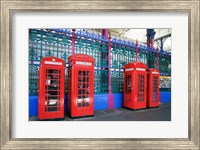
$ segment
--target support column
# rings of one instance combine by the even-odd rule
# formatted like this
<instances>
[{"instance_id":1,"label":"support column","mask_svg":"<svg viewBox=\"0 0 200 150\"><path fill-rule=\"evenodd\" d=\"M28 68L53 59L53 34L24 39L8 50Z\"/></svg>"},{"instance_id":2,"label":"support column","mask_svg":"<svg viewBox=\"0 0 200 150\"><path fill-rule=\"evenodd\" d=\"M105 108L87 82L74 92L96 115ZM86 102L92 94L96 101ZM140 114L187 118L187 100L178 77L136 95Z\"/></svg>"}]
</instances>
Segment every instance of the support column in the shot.
<instances>
[{"instance_id":1,"label":"support column","mask_svg":"<svg viewBox=\"0 0 200 150\"><path fill-rule=\"evenodd\" d=\"M146 34L147 38L147 47L152 48L154 48L154 37L156 32L154 32L154 29L147 29L147 36Z\"/></svg>"},{"instance_id":2,"label":"support column","mask_svg":"<svg viewBox=\"0 0 200 150\"><path fill-rule=\"evenodd\" d=\"M111 36L109 33L108 38L108 93L111 93Z\"/></svg>"},{"instance_id":3,"label":"support column","mask_svg":"<svg viewBox=\"0 0 200 150\"><path fill-rule=\"evenodd\" d=\"M147 36L146 34L147 38L147 47L150 48L154 49L154 38L155 34L154 29L147 29ZM155 62L152 58L152 61L150 58L148 61L147 59L147 64L149 68L154 68L155 66Z\"/></svg>"},{"instance_id":4,"label":"support column","mask_svg":"<svg viewBox=\"0 0 200 150\"><path fill-rule=\"evenodd\" d=\"M111 46L112 48L111 40L111 36L112 35L108 34L108 29L102 29L102 36L105 36L108 40L108 109L113 109L114 107L114 97L111 90Z\"/></svg>"},{"instance_id":5,"label":"support column","mask_svg":"<svg viewBox=\"0 0 200 150\"><path fill-rule=\"evenodd\" d=\"M111 49L111 45L110 40L111 38L108 33L108 29L102 29L102 36L104 36L107 40L108 38L108 55L107 53L108 57L108 92L112 91L111 90L111 86L110 75L110 67L111 61L110 63L111 59L110 53Z\"/></svg>"},{"instance_id":6,"label":"support column","mask_svg":"<svg viewBox=\"0 0 200 150\"><path fill-rule=\"evenodd\" d=\"M160 51L163 51L163 39L164 38L160 39L161 44L160 47Z\"/></svg>"},{"instance_id":7,"label":"support column","mask_svg":"<svg viewBox=\"0 0 200 150\"><path fill-rule=\"evenodd\" d=\"M149 30L151 29L147 29L147 35L146 33L147 39L147 47L150 48L150 31Z\"/></svg>"},{"instance_id":8,"label":"support column","mask_svg":"<svg viewBox=\"0 0 200 150\"><path fill-rule=\"evenodd\" d=\"M150 46L153 50L154 48L154 38L155 34L154 29L152 29L151 36L151 44Z\"/></svg>"},{"instance_id":9,"label":"support column","mask_svg":"<svg viewBox=\"0 0 200 150\"><path fill-rule=\"evenodd\" d=\"M138 40L136 38L136 62L138 62Z\"/></svg>"},{"instance_id":10,"label":"support column","mask_svg":"<svg viewBox=\"0 0 200 150\"><path fill-rule=\"evenodd\" d=\"M76 39L75 33L76 29L72 29L72 38L71 36L72 44L72 54L76 53L75 52L75 37Z\"/></svg>"},{"instance_id":11,"label":"support column","mask_svg":"<svg viewBox=\"0 0 200 150\"><path fill-rule=\"evenodd\" d=\"M158 52L159 50L157 46L156 53L157 51L156 56L156 69L159 69L159 53Z\"/></svg>"}]
</instances>

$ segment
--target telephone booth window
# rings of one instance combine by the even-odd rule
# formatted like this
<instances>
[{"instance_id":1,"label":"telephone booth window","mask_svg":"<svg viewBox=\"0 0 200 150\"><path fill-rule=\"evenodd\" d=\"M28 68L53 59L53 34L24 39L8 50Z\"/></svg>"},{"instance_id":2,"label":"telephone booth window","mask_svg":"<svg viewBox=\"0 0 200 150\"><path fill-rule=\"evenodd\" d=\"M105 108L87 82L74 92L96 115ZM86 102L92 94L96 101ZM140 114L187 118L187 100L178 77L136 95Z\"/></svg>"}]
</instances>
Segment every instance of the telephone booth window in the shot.
<instances>
[{"instance_id":1,"label":"telephone booth window","mask_svg":"<svg viewBox=\"0 0 200 150\"><path fill-rule=\"evenodd\" d=\"M153 102L156 102L158 97L158 78L159 77L155 76L153 78Z\"/></svg>"},{"instance_id":2,"label":"telephone booth window","mask_svg":"<svg viewBox=\"0 0 200 150\"><path fill-rule=\"evenodd\" d=\"M77 100L78 104L78 107L84 107L89 106L90 100L90 71L79 70L78 73L78 102Z\"/></svg>"},{"instance_id":3,"label":"telephone booth window","mask_svg":"<svg viewBox=\"0 0 200 150\"><path fill-rule=\"evenodd\" d=\"M68 69L68 85L67 83L68 90L67 88L68 96L68 101L70 101L71 97L71 77L72 79L71 74L71 66L69 66Z\"/></svg>"},{"instance_id":4,"label":"telephone booth window","mask_svg":"<svg viewBox=\"0 0 200 150\"><path fill-rule=\"evenodd\" d=\"M60 111L60 70L52 69L46 69L46 87L45 92L46 90L45 105L45 112L58 111Z\"/></svg>"},{"instance_id":5,"label":"telephone booth window","mask_svg":"<svg viewBox=\"0 0 200 150\"><path fill-rule=\"evenodd\" d=\"M144 100L144 75L138 75L138 102L143 102Z\"/></svg>"},{"instance_id":6,"label":"telephone booth window","mask_svg":"<svg viewBox=\"0 0 200 150\"><path fill-rule=\"evenodd\" d=\"M65 68L65 61L59 58L55 57L43 57L42 60L40 67L39 74L39 78L38 84L39 82L38 101L38 119L41 120L47 119L64 118L64 88Z\"/></svg>"},{"instance_id":7,"label":"telephone booth window","mask_svg":"<svg viewBox=\"0 0 200 150\"><path fill-rule=\"evenodd\" d=\"M126 92L127 94L131 93L132 82L131 79L131 75L126 75Z\"/></svg>"},{"instance_id":8,"label":"telephone booth window","mask_svg":"<svg viewBox=\"0 0 200 150\"><path fill-rule=\"evenodd\" d=\"M158 107L160 102L160 98L159 85L159 78L160 74L158 69L150 68L146 71L148 71L148 78L147 93L148 91L147 96L148 94L147 99L147 107Z\"/></svg>"}]
</instances>

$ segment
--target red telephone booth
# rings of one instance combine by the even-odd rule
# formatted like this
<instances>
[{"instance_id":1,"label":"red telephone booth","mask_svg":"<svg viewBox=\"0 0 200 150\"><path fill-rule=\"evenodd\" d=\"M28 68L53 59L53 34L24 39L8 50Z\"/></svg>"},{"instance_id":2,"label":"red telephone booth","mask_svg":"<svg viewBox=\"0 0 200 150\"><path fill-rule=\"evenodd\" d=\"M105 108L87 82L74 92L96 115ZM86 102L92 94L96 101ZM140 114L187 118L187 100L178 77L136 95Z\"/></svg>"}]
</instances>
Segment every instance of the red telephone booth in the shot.
<instances>
[{"instance_id":1,"label":"red telephone booth","mask_svg":"<svg viewBox=\"0 0 200 150\"><path fill-rule=\"evenodd\" d=\"M146 108L146 81L147 75L146 70L146 66L144 63L138 62L133 62L126 64L124 67L124 97L123 106L132 109L139 109Z\"/></svg>"},{"instance_id":2,"label":"red telephone booth","mask_svg":"<svg viewBox=\"0 0 200 150\"><path fill-rule=\"evenodd\" d=\"M44 59L43 57L39 70L39 89L38 108L38 119L40 120L47 119L60 118L64 118L64 81L65 75L64 77L65 71L65 64L64 60L54 57L45 57Z\"/></svg>"},{"instance_id":3,"label":"red telephone booth","mask_svg":"<svg viewBox=\"0 0 200 150\"><path fill-rule=\"evenodd\" d=\"M158 69L147 69L147 107L158 107L160 102L160 94L159 87L160 81L159 77L160 73Z\"/></svg>"},{"instance_id":4,"label":"red telephone booth","mask_svg":"<svg viewBox=\"0 0 200 150\"><path fill-rule=\"evenodd\" d=\"M91 57L87 55L83 54L72 54L68 59L69 66L68 73L68 111L70 116L73 117L93 116L94 114L94 59Z\"/></svg>"}]
</instances>

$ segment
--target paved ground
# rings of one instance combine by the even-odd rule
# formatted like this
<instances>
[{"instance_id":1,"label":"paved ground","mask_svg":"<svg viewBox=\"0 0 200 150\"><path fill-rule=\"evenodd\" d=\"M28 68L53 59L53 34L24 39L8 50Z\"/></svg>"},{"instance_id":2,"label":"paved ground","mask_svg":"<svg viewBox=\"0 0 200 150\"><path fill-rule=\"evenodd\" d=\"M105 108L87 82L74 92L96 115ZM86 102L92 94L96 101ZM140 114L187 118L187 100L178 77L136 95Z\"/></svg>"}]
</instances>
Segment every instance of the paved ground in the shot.
<instances>
[{"instance_id":1,"label":"paved ground","mask_svg":"<svg viewBox=\"0 0 200 150\"><path fill-rule=\"evenodd\" d=\"M54 119L49 121L53 121L94 121L171 121L171 103L163 103L165 104L161 104L158 108L150 108L139 110L133 110L122 108L111 110L105 110L95 111L95 115L93 117L89 117L79 118L73 119L68 116L65 117L65 119ZM36 116L28 118L31 121L37 121L37 116Z\"/></svg>"}]
</instances>

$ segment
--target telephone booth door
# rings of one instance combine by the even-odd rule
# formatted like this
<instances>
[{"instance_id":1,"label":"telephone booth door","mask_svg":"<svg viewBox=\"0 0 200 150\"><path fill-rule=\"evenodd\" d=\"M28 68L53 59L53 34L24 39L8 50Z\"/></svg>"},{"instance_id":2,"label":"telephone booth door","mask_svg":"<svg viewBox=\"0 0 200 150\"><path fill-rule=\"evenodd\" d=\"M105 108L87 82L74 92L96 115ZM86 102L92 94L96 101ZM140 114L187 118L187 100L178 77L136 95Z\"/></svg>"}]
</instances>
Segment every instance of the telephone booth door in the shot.
<instances>
[{"instance_id":1,"label":"telephone booth door","mask_svg":"<svg viewBox=\"0 0 200 150\"><path fill-rule=\"evenodd\" d=\"M65 66L65 62L61 59L54 57L46 57L42 59L41 65L39 71L39 84L38 113L38 118L39 120L48 119L60 118L64 118L64 78Z\"/></svg>"},{"instance_id":2,"label":"telephone booth door","mask_svg":"<svg viewBox=\"0 0 200 150\"><path fill-rule=\"evenodd\" d=\"M136 67L135 76L136 80L135 83L136 81L135 90L136 92L134 93L135 103L134 107L135 109L139 109L146 108L146 103L147 91L146 93L147 75L146 68L142 67L138 67L137 69Z\"/></svg>"},{"instance_id":3,"label":"telephone booth door","mask_svg":"<svg viewBox=\"0 0 200 150\"><path fill-rule=\"evenodd\" d=\"M160 103L160 88L159 90L160 81L159 77L160 73L158 69L148 69L147 72L147 79L148 77L147 81L148 79L147 85L148 83L147 88L147 107L158 107Z\"/></svg>"},{"instance_id":4,"label":"telephone booth door","mask_svg":"<svg viewBox=\"0 0 200 150\"><path fill-rule=\"evenodd\" d=\"M125 74L124 72L124 97L123 106L125 107L132 108L132 104L133 92L133 72L134 68L128 68L124 69Z\"/></svg>"},{"instance_id":5,"label":"telephone booth door","mask_svg":"<svg viewBox=\"0 0 200 150\"><path fill-rule=\"evenodd\" d=\"M73 117L93 116L94 114L94 59L91 57L87 55L83 54L75 54L70 56L68 60L69 64L69 74L68 83L70 91L68 93L68 107L70 116Z\"/></svg>"},{"instance_id":6,"label":"telephone booth door","mask_svg":"<svg viewBox=\"0 0 200 150\"><path fill-rule=\"evenodd\" d=\"M146 65L140 62L133 62L126 64L124 67L124 97L123 106L132 109L139 109L146 108L146 75Z\"/></svg>"}]
</instances>

